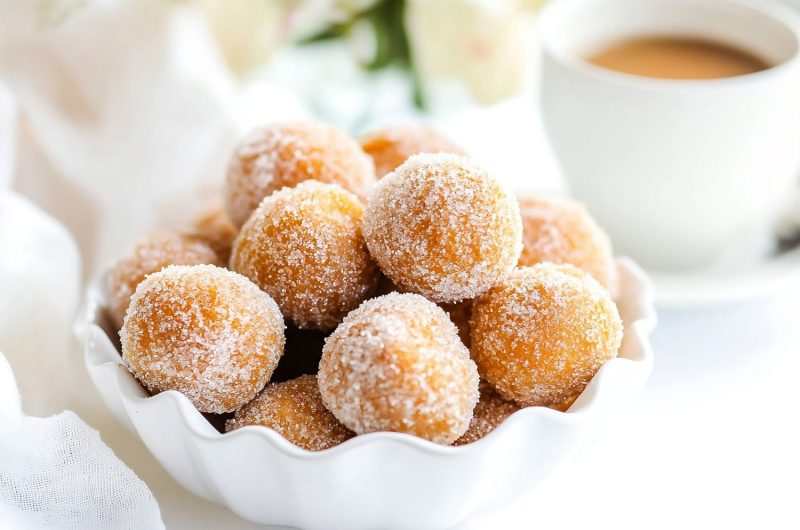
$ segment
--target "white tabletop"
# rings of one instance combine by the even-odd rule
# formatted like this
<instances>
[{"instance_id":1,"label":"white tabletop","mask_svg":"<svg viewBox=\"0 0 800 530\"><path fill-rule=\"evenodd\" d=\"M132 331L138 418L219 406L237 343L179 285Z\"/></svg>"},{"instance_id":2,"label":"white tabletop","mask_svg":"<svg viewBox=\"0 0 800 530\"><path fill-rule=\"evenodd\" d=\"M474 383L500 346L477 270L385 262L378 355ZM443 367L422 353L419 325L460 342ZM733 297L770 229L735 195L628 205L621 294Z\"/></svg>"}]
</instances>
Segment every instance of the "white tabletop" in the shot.
<instances>
[{"instance_id":1,"label":"white tabletop","mask_svg":"<svg viewBox=\"0 0 800 530\"><path fill-rule=\"evenodd\" d=\"M711 310L660 314L661 322L654 338L656 365L651 381L633 410L601 438L591 441L543 490L493 520L495 525L521 529L527 519L545 528L582 528L612 525L618 529L659 528L799 528L800 516L796 508L796 478L799 472L797 408L800 401L794 389L800 362L800 289L796 286L777 298ZM491 528L489 519L469 528Z\"/></svg>"}]
</instances>

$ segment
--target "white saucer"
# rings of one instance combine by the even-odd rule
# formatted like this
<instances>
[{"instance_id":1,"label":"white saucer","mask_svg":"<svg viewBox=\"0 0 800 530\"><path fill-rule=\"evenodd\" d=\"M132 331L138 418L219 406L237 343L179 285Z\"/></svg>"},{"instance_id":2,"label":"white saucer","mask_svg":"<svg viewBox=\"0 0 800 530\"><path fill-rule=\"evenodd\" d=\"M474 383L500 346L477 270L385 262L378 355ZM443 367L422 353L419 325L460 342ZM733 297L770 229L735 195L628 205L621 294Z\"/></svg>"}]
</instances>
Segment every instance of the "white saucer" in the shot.
<instances>
[{"instance_id":1,"label":"white saucer","mask_svg":"<svg viewBox=\"0 0 800 530\"><path fill-rule=\"evenodd\" d=\"M656 304L663 308L697 307L707 305L718 305L765 296L781 288L794 284L800 284L800 240L792 248L758 259L752 260L744 267L719 266L678 273L667 273L655 271L648 271L656 288Z\"/></svg>"}]
</instances>

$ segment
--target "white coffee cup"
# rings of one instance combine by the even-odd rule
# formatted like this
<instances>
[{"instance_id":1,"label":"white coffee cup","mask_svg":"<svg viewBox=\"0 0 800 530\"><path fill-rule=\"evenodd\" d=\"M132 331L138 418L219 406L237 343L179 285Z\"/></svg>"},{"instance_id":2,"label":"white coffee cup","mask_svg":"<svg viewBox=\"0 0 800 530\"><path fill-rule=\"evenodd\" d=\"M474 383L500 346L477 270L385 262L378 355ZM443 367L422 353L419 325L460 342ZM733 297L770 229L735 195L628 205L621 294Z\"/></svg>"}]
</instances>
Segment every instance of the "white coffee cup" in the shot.
<instances>
[{"instance_id":1,"label":"white coffee cup","mask_svg":"<svg viewBox=\"0 0 800 530\"><path fill-rule=\"evenodd\" d=\"M546 131L575 196L586 203L599 222L610 234L617 252L631 255L652 270L678 270L710 264L737 249L746 250L770 241L770 232L788 197L794 194L800 167L800 17L790 9L769 0L554 0L543 10L539 22L543 54L542 107ZM709 39L752 52L774 66L766 70L742 76L708 80L670 80L624 74L590 64L585 57L616 42L640 36L688 36Z\"/></svg>"}]
</instances>

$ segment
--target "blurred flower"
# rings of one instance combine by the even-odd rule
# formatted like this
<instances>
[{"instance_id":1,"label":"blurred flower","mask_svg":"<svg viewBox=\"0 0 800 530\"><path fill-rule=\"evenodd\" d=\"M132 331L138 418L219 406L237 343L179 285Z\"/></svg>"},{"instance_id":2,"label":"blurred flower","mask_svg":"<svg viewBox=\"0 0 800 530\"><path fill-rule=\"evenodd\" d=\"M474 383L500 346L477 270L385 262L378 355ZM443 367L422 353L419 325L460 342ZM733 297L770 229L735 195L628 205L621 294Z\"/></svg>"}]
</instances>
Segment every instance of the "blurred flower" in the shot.
<instances>
[{"instance_id":1,"label":"blurred flower","mask_svg":"<svg viewBox=\"0 0 800 530\"><path fill-rule=\"evenodd\" d=\"M344 39L348 41L356 62L370 70L393 66L410 69L416 87L414 100L439 106L441 102L453 102L455 93L467 94L467 100L485 104L494 102L516 94L523 88L531 73L535 47L534 16L544 0L235 0L196 0L203 9L228 64L235 73L241 75L261 65L283 44L294 42L314 42L333 39Z\"/></svg>"},{"instance_id":2,"label":"blurred flower","mask_svg":"<svg viewBox=\"0 0 800 530\"><path fill-rule=\"evenodd\" d=\"M437 90L462 83L473 100L481 103L491 103L515 94L523 87L533 58L535 37L534 17L543 0L409 0L406 13L406 29L410 42L413 66L420 80L423 92L428 97Z\"/></svg>"},{"instance_id":3,"label":"blurred flower","mask_svg":"<svg viewBox=\"0 0 800 530\"><path fill-rule=\"evenodd\" d=\"M382 0L288 0L290 7L288 21L293 38L305 38L324 31L331 26L346 24Z\"/></svg>"},{"instance_id":4,"label":"blurred flower","mask_svg":"<svg viewBox=\"0 0 800 530\"><path fill-rule=\"evenodd\" d=\"M261 65L283 44L304 39L326 31L331 27L349 22L374 5L376 0L198 0L198 4L206 17L229 67L237 74L241 75Z\"/></svg>"},{"instance_id":5,"label":"blurred flower","mask_svg":"<svg viewBox=\"0 0 800 530\"><path fill-rule=\"evenodd\" d=\"M34 6L33 6L38 18L38 24L39 29L47 29L57 27L71 17L77 11L86 6L88 0L37 0Z\"/></svg>"},{"instance_id":6,"label":"blurred flower","mask_svg":"<svg viewBox=\"0 0 800 530\"><path fill-rule=\"evenodd\" d=\"M219 47L228 65L234 73L241 75L263 63L287 39L288 29L285 23L289 12L290 0L237 0L233 1L213 0L199 0L199 5L206 17Z\"/></svg>"}]
</instances>

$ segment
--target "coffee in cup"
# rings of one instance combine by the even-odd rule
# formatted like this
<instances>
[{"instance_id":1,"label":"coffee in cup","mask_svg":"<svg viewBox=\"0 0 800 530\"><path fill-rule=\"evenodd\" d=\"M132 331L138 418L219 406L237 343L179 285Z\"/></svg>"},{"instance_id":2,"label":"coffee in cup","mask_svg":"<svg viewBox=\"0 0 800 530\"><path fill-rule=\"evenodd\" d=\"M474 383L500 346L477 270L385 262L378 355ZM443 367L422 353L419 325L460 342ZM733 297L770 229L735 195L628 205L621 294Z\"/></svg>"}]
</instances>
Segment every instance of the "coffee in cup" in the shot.
<instances>
[{"instance_id":1,"label":"coffee in cup","mask_svg":"<svg viewBox=\"0 0 800 530\"><path fill-rule=\"evenodd\" d=\"M608 69L635 75L668 79L714 79L746 75L766 70L772 66L760 57L746 50L722 43L695 37L673 36L646 36L626 39L595 52L587 58L590 63Z\"/></svg>"},{"instance_id":2,"label":"coffee in cup","mask_svg":"<svg viewBox=\"0 0 800 530\"><path fill-rule=\"evenodd\" d=\"M539 20L542 49L542 110L546 133L575 197L586 203L601 225L607 229L618 252L630 255L653 270L680 270L709 265L735 251L748 256L771 240L772 227L796 189L800 164L800 18L791 9L769 0L556 0L545 6ZM702 77L695 70L700 62L716 64Z\"/></svg>"}]
</instances>

